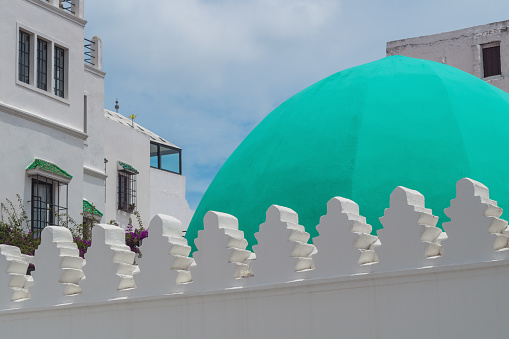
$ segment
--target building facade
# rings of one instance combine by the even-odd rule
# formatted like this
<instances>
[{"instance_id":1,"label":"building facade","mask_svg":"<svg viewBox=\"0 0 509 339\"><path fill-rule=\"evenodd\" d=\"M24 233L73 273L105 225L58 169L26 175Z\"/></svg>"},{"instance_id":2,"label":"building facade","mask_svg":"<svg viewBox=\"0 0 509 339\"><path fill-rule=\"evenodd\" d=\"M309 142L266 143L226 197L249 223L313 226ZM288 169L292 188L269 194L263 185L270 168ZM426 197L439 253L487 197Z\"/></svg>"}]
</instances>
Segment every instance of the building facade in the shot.
<instances>
[{"instance_id":1,"label":"building facade","mask_svg":"<svg viewBox=\"0 0 509 339\"><path fill-rule=\"evenodd\" d=\"M114 220L124 227L138 210L145 225L157 213L173 214L187 226L192 214L185 198L185 179L181 170L181 149L119 114L104 109L104 81L106 74L102 69L102 43L99 37L84 39L84 0L0 0L0 101L0 155L3 161L0 167L0 198L14 200L19 195L30 220L29 227L37 234L46 226L60 223L55 214L65 214L80 222L82 215L103 222Z\"/></svg>"},{"instance_id":2,"label":"building facade","mask_svg":"<svg viewBox=\"0 0 509 339\"><path fill-rule=\"evenodd\" d=\"M509 93L509 20L494 23L426 36L405 39L387 42L386 56L401 55L439 62L453 66L478 77Z\"/></svg>"}]
</instances>

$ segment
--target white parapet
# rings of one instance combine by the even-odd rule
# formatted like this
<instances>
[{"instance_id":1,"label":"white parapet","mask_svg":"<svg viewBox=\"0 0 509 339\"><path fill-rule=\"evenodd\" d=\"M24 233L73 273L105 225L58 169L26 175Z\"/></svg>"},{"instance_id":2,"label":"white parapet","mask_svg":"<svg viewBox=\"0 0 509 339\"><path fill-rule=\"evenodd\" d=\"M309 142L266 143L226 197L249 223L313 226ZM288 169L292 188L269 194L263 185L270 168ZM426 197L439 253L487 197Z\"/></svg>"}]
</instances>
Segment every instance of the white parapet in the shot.
<instances>
[{"instance_id":1,"label":"white parapet","mask_svg":"<svg viewBox=\"0 0 509 339\"><path fill-rule=\"evenodd\" d=\"M373 264L379 262L375 249L380 243L377 236L371 235L372 227L366 223L366 218L359 214L359 206L351 200L340 197L333 197L327 204L327 214L321 217L317 230L320 234L313 241L318 251L313 258L316 268L314 273L316 277L344 275L349 275L357 273L369 272Z\"/></svg>"},{"instance_id":2,"label":"white parapet","mask_svg":"<svg viewBox=\"0 0 509 339\"><path fill-rule=\"evenodd\" d=\"M83 263L69 230L51 225L43 230L41 244L35 255L34 286L28 291L31 281L25 274L28 260L18 249L7 245L0 245L0 333L7 338L33 338L41 332L46 337L100 338L157 337L162 333L181 338L325 338L335 334L351 338L434 338L505 338L509 330L503 310L509 299L503 291L509 276L508 225L501 217L502 209L491 199L485 186L470 179L460 179L457 184L457 195L445 212L452 220L444 225L447 234L436 227L438 219L425 205L424 195L407 188L397 187L390 196L390 205L381 219L380 239L371 234L372 228L359 213L359 206L351 200L339 197L330 200L317 228L320 235L310 244L310 236L299 223L297 213L289 208L273 205L266 212L266 220L255 235L258 241L253 253L246 249L248 244L235 216L211 211L204 217L204 228L196 238L195 266L178 219L158 214L150 223L149 234L142 247L144 255L138 266L134 264L134 254L125 243L125 231L120 227L100 224L93 228L92 245L86 254L85 279L82 270ZM140 272L137 289L133 274Z\"/></svg>"},{"instance_id":3,"label":"white parapet","mask_svg":"<svg viewBox=\"0 0 509 339\"><path fill-rule=\"evenodd\" d=\"M401 270L425 267L436 265L437 261L432 259L438 258L443 254L441 242L447 238L446 234L436 227L439 218L434 216L431 210L425 207L425 197L417 191L399 186L390 195L390 208L386 209L384 215L380 220L384 228L378 231L382 245L378 251L380 265L375 269L383 271Z\"/></svg>"},{"instance_id":4,"label":"white parapet","mask_svg":"<svg viewBox=\"0 0 509 339\"><path fill-rule=\"evenodd\" d=\"M12 302L18 301L30 298L30 294L28 289L31 285L33 281L31 276L26 275L29 263L23 257L19 248L14 246L6 245L0 245L0 272L5 275L0 278L1 283L0 288L0 309L6 308L15 307Z\"/></svg>"},{"instance_id":5,"label":"white parapet","mask_svg":"<svg viewBox=\"0 0 509 339\"><path fill-rule=\"evenodd\" d=\"M193 254L197 264L192 270L195 277L196 288L201 289L217 289L240 286L245 283L245 278L251 277L253 274L250 267L250 263L255 257L254 253L246 249L248 243L244 236L244 232L239 230L238 219L228 214L213 211L209 211L204 217L204 229L199 231L197 239L195 241L198 251Z\"/></svg>"},{"instance_id":6,"label":"white parapet","mask_svg":"<svg viewBox=\"0 0 509 339\"><path fill-rule=\"evenodd\" d=\"M86 258L87 264L84 269L86 276L86 280L82 283L83 291L82 300L104 300L124 296L126 294L121 292L130 290L136 288L136 286L133 275L139 272L138 267L134 265L134 259L135 255L125 243L125 231L121 228L113 225L101 224L93 226L92 233L92 244L86 254Z\"/></svg>"},{"instance_id":7,"label":"white parapet","mask_svg":"<svg viewBox=\"0 0 509 339\"><path fill-rule=\"evenodd\" d=\"M266 212L266 222L260 225L260 231L254 235L258 241L258 245L252 246L256 255L256 260L251 263L254 275L254 280L255 284L260 284L286 282L307 277L310 270L314 269L314 263L312 257L316 252L316 247L308 242L310 235L306 232L304 227L298 223L298 216L296 212L288 208L276 205L272 205Z\"/></svg>"},{"instance_id":8,"label":"white parapet","mask_svg":"<svg viewBox=\"0 0 509 339\"><path fill-rule=\"evenodd\" d=\"M72 297L82 292L80 285L80 281L84 278L83 267L83 260L79 255L79 251L76 244L73 241L73 237L69 229L57 226L48 226L43 229L41 236L41 243L35 254L34 260L36 269L32 274L34 281L34 285L31 290L32 294L30 301L30 305L43 306L74 302Z\"/></svg>"},{"instance_id":9,"label":"white parapet","mask_svg":"<svg viewBox=\"0 0 509 339\"><path fill-rule=\"evenodd\" d=\"M98 36L94 36L91 41L92 41L91 46L91 51L90 56L91 54L91 61L94 66L95 67L100 70L102 70L102 41Z\"/></svg>"},{"instance_id":10,"label":"white parapet","mask_svg":"<svg viewBox=\"0 0 509 339\"><path fill-rule=\"evenodd\" d=\"M192 281L190 268L194 263L193 258L189 257L191 249L186 240L182 235L182 223L174 217L158 214L151 221L148 228L149 236L143 240L143 244L141 248L143 252L143 260L139 262L140 269L140 273L137 277L137 286L136 295L140 295L144 296L166 294L185 290L182 286Z\"/></svg>"},{"instance_id":11,"label":"white parapet","mask_svg":"<svg viewBox=\"0 0 509 339\"><path fill-rule=\"evenodd\" d=\"M76 16L82 19L84 18L84 0L71 0L71 4L72 10Z\"/></svg>"},{"instance_id":12,"label":"white parapet","mask_svg":"<svg viewBox=\"0 0 509 339\"><path fill-rule=\"evenodd\" d=\"M461 263L476 262L506 257L508 245L507 221L499 218L504 210L497 206L497 202L489 198L489 191L487 187L480 183L469 178L465 178L458 181L456 185L456 198L451 201L451 206L445 209L445 213L452 221L442 224L449 237L447 244L444 249L444 261L449 264L454 263Z\"/></svg>"}]
</instances>

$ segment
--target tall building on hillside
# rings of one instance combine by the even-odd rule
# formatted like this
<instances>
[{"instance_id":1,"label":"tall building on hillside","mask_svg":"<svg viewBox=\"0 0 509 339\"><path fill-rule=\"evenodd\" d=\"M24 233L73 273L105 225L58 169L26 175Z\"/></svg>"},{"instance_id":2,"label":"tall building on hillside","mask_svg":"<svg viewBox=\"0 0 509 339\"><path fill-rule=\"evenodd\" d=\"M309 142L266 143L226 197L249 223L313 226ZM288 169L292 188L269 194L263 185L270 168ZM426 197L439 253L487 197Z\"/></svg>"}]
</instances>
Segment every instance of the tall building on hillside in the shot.
<instances>
[{"instance_id":1,"label":"tall building on hillside","mask_svg":"<svg viewBox=\"0 0 509 339\"><path fill-rule=\"evenodd\" d=\"M426 36L405 39L387 42L386 56L400 55L435 61L453 66L478 77L509 93L509 20L494 23Z\"/></svg>"},{"instance_id":2,"label":"tall building on hillside","mask_svg":"<svg viewBox=\"0 0 509 339\"><path fill-rule=\"evenodd\" d=\"M102 43L99 37L84 39L84 0L0 0L0 146L0 199L15 200L18 193L29 218L29 226L37 235L45 226L59 223L56 213L67 214L78 221L95 219L104 222L114 220L125 226L135 210L139 212L145 224L157 213L170 214L180 219L186 226L193 215L185 198L185 178L182 174L181 149L121 115L104 109L104 81L106 74L102 69Z\"/></svg>"}]
</instances>

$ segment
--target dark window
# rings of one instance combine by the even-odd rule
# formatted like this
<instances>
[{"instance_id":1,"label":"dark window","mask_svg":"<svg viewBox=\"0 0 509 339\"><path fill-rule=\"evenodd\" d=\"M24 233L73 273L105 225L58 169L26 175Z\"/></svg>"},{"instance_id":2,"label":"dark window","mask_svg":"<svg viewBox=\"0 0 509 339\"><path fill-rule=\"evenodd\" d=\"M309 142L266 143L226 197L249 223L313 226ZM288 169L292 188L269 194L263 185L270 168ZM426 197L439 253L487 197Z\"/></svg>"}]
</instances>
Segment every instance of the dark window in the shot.
<instances>
[{"instance_id":1,"label":"dark window","mask_svg":"<svg viewBox=\"0 0 509 339\"><path fill-rule=\"evenodd\" d=\"M64 97L64 59L65 53L64 49L55 46L54 67L54 90L56 95L60 97Z\"/></svg>"},{"instance_id":2,"label":"dark window","mask_svg":"<svg viewBox=\"0 0 509 339\"><path fill-rule=\"evenodd\" d=\"M36 176L32 181L31 210L31 229L35 237L40 236L43 229L49 225L58 225L61 218L64 217L67 219L67 192L65 192L65 196L61 196L60 191L60 187L63 185L68 186L55 180L39 176ZM60 206L60 202L64 202L66 206Z\"/></svg>"},{"instance_id":3,"label":"dark window","mask_svg":"<svg viewBox=\"0 0 509 339\"><path fill-rule=\"evenodd\" d=\"M488 77L496 75L501 75L501 65L500 46L493 46L491 47L483 47L482 51L483 53L483 61L484 77Z\"/></svg>"},{"instance_id":4,"label":"dark window","mask_svg":"<svg viewBox=\"0 0 509 339\"><path fill-rule=\"evenodd\" d=\"M181 149L176 148L165 145L155 143L151 141L150 148L150 167L156 168L168 171L175 173L180 174L182 173L181 166Z\"/></svg>"},{"instance_id":5,"label":"dark window","mask_svg":"<svg viewBox=\"0 0 509 339\"><path fill-rule=\"evenodd\" d=\"M118 209L131 213L135 211L136 205L136 175L130 173L126 171L118 171Z\"/></svg>"},{"instance_id":6,"label":"dark window","mask_svg":"<svg viewBox=\"0 0 509 339\"><path fill-rule=\"evenodd\" d=\"M37 87L43 90L47 90L47 42L41 39L37 39Z\"/></svg>"},{"instance_id":7,"label":"dark window","mask_svg":"<svg viewBox=\"0 0 509 339\"><path fill-rule=\"evenodd\" d=\"M19 76L19 80L23 82L28 84L30 80L29 74L30 72L30 35L20 30L19 35L19 71L18 69Z\"/></svg>"}]
</instances>

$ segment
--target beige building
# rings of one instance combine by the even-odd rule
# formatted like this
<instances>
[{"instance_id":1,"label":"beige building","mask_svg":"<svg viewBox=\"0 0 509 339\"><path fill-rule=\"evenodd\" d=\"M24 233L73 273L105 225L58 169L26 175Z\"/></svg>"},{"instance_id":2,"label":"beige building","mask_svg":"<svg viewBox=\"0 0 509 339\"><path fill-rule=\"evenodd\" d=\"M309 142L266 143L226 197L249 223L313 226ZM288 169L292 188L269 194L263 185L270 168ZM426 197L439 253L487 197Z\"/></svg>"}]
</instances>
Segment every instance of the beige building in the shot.
<instances>
[{"instance_id":1,"label":"beige building","mask_svg":"<svg viewBox=\"0 0 509 339\"><path fill-rule=\"evenodd\" d=\"M509 20L454 31L387 42L386 52L387 56L400 55L424 59L448 64L483 79L509 93Z\"/></svg>"}]
</instances>

